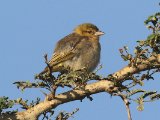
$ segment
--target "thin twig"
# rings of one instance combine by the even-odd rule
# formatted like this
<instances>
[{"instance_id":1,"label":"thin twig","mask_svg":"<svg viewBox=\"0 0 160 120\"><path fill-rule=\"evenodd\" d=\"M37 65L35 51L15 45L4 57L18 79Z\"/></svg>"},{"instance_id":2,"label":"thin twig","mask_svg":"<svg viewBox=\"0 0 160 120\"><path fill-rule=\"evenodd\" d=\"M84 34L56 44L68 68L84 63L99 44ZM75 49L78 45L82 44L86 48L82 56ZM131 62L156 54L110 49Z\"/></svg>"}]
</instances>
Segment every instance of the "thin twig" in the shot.
<instances>
[{"instance_id":1,"label":"thin twig","mask_svg":"<svg viewBox=\"0 0 160 120\"><path fill-rule=\"evenodd\" d=\"M130 103L127 97L128 96L126 96L120 92L113 94L116 96L120 96L124 103L127 111L128 116L128 120L132 120L131 113L129 105Z\"/></svg>"},{"instance_id":2,"label":"thin twig","mask_svg":"<svg viewBox=\"0 0 160 120\"><path fill-rule=\"evenodd\" d=\"M132 120L131 114L129 106L130 103L129 103L128 99L121 97L123 101L125 104L128 116L128 120Z\"/></svg>"},{"instance_id":3,"label":"thin twig","mask_svg":"<svg viewBox=\"0 0 160 120\"><path fill-rule=\"evenodd\" d=\"M69 113L64 111L60 112L56 118L56 120L68 120L71 116L72 118L74 114L79 111L79 108L76 108L73 112Z\"/></svg>"},{"instance_id":4,"label":"thin twig","mask_svg":"<svg viewBox=\"0 0 160 120\"><path fill-rule=\"evenodd\" d=\"M49 75L51 79L52 85L51 84L52 90L53 97L52 95L53 99L54 98L56 91L57 87L53 81L55 80L55 78L52 74L52 69L48 61L48 55L46 53L44 56L45 60L45 64L46 63L49 70Z\"/></svg>"},{"instance_id":5,"label":"thin twig","mask_svg":"<svg viewBox=\"0 0 160 120\"><path fill-rule=\"evenodd\" d=\"M45 64L46 63L49 70L49 74L52 79L52 73L51 66L49 64L48 59L48 55L46 53L44 56L45 60Z\"/></svg>"},{"instance_id":6,"label":"thin twig","mask_svg":"<svg viewBox=\"0 0 160 120\"><path fill-rule=\"evenodd\" d=\"M131 113L129 105L130 103L125 95L121 94L119 96L121 97L125 105L127 112L128 116L128 120L132 120Z\"/></svg>"}]
</instances>

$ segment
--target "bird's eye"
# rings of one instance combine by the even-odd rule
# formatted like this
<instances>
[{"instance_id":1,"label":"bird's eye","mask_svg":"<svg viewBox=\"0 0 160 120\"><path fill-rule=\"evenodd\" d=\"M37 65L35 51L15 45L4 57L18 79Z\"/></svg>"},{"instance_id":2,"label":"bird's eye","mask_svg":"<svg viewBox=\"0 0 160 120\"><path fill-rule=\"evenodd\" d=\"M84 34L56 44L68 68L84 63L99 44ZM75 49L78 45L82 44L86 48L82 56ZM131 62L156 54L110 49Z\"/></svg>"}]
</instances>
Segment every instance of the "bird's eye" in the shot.
<instances>
[{"instance_id":1,"label":"bird's eye","mask_svg":"<svg viewBox=\"0 0 160 120\"><path fill-rule=\"evenodd\" d=\"M85 31L90 34L93 33L93 32L89 30L90 31Z\"/></svg>"}]
</instances>

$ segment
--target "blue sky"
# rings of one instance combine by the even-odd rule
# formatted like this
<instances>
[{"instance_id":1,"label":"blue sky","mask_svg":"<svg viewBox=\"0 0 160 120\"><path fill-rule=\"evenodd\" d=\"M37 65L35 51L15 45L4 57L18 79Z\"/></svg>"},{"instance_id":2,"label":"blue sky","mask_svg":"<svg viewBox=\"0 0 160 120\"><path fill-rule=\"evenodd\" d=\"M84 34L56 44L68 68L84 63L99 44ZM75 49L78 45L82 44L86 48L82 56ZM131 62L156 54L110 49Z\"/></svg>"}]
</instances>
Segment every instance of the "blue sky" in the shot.
<instances>
[{"instance_id":1,"label":"blue sky","mask_svg":"<svg viewBox=\"0 0 160 120\"><path fill-rule=\"evenodd\" d=\"M16 87L11 83L21 80L29 80L34 81L34 74L39 73L45 66L43 58L44 53L48 53L50 57L57 41L68 34L71 33L76 25L86 22L90 22L96 24L100 29L106 33L105 35L101 37L102 52L101 63L103 67L99 74L106 76L120 69L125 65L127 65L120 57L118 49L126 45L129 47L130 52L133 52L134 46L136 46L136 41L144 39L150 34L150 31L146 29L143 22L150 15L160 10L160 6L158 6L159 0L123 0L119 1L113 0L101 0L97 1L89 0L69 0L65 1L59 0L1 0L0 3L0 65L0 96L10 96L11 99L15 99L21 97L25 99L35 99L38 97L44 98L43 94L37 89L27 90L23 93L16 89ZM62 110L71 111L76 108L80 108L80 110L74 117L75 120L96 120L111 119L115 120L119 119L123 120L127 120L127 116L125 108L122 101L117 97L110 97L110 95L106 93L101 93L93 96L94 100L91 102L86 99L83 102L77 101L60 106L56 109L58 112ZM152 120L150 119L159 120L160 101L157 102L145 104L145 110L142 112L137 112L135 103L131 104L132 115L134 120ZM155 81L147 82L144 87L147 89L159 90L159 86L160 82L157 74ZM65 90L61 89L58 91L61 92Z\"/></svg>"}]
</instances>

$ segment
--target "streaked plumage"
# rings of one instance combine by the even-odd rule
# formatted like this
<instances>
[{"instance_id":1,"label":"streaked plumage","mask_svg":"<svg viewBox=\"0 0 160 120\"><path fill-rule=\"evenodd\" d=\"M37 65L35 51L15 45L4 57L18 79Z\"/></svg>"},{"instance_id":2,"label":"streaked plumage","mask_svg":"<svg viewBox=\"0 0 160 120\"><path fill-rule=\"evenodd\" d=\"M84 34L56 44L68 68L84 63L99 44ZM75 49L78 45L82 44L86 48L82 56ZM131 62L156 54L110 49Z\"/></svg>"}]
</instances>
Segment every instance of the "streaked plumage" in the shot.
<instances>
[{"instance_id":1,"label":"streaked plumage","mask_svg":"<svg viewBox=\"0 0 160 120\"><path fill-rule=\"evenodd\" d=\"M103 32L99 31L99 29L94 25L90 23L85 23L76 27L73 32L60 40L58 42L56 45L54 52L50 61L49 62L50 67L52 72L59 72L74 71L79 70L83 68L85 68L88 72L92 72L97 66L100 60L100 55L101 47L99 41L99 36L104 34ZM49 70L47 66L40 74L43 74L48 72Z\"/></svg>"}]
</instances>

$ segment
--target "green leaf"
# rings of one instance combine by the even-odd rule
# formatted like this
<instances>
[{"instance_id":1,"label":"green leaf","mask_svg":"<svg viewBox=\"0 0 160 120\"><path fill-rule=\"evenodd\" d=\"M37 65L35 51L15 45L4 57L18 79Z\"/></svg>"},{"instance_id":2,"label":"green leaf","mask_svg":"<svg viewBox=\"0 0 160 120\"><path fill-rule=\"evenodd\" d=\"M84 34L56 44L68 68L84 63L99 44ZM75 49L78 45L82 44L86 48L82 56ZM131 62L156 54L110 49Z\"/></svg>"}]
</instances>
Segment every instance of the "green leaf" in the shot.
<instances>
[{"instance_id":1,"label":"green leaf","mask_svg":"<svg viewBox=\"0 0 160 120\"><path fill-rule=\"evenodd\" d=\"M126 61L128 60L128 57L124 55L121 55L121 56L125 62Z\"/></svg>"}]
</instances>

